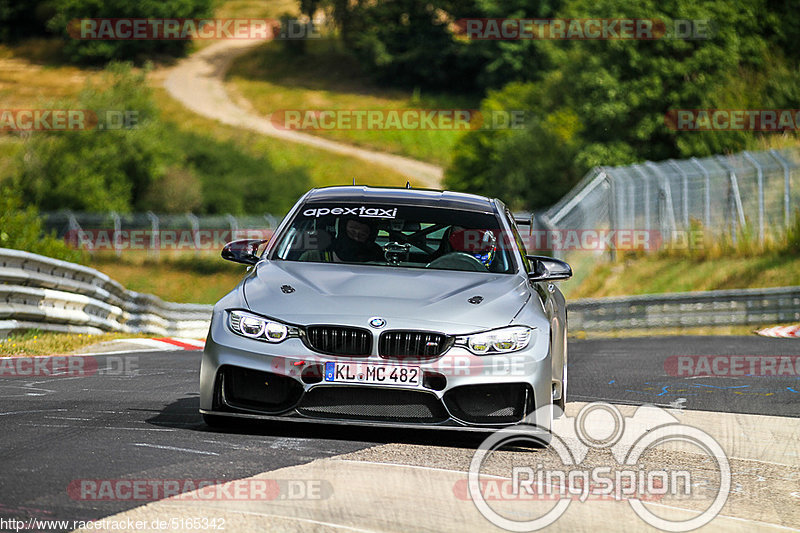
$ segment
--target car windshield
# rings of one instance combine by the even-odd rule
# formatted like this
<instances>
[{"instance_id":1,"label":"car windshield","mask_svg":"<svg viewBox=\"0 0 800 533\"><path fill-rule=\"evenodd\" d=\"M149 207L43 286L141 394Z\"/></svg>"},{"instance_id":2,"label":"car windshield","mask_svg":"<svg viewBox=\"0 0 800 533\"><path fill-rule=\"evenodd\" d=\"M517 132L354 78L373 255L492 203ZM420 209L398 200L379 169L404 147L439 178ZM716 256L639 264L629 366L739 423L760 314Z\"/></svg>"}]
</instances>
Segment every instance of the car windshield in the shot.
<instances>
[{"instance_id":1,"label":"car windshield","mask_svg":"<svg viewBox=\"0 0 800 533\"><path fill-rule=\"evenodd\" d=\"M500 273L513 273L515 269L511 247L495 215L454 209L418 206L393 206L382 204L352 204L308 203L300 209L290 225L281 236L271 259L305 262L365 264L389 267L401 267Z\"/></svg>"}]
</instances>

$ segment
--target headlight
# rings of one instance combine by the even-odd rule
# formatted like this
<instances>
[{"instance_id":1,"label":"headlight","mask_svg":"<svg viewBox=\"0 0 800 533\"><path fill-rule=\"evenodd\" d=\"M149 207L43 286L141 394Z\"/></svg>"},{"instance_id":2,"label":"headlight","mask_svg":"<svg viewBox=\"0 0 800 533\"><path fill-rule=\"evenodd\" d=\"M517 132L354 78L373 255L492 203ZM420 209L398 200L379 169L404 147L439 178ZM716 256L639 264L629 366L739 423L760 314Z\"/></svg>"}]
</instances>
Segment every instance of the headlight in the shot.
<instances>
[{"instance_id":1,"label":"headlight","mask_svg":"<svg viewBox=\"0 0 800 533\"><path fill-rule=\"evenodd\" d=\"M527 347L535 333L534 329L524 326L513 326L457 337L455 344L466 348L475 355L486 355L507 353L521 350Z\"/></svg>"},{"instance_id":2,"label":"headlight","mask_svg":"<svg viewBox=\"0 0 800 533\"><path fill-rule=\"evenodd\" d=\"M273 343L278 343L291 336L297 336L297 329L279 322L242 311L229 311L229 327L233 332L242 336L262 341Z\"/></svg>"}]
</instances>

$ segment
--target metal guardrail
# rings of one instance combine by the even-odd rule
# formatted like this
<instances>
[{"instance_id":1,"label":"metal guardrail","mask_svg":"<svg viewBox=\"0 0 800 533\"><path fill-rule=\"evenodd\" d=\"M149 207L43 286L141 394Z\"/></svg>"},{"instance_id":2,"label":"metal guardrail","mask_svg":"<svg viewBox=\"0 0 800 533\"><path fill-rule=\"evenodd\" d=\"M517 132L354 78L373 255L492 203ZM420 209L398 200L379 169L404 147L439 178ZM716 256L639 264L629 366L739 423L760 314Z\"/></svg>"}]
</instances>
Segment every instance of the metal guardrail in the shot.
<instances>
[{"instance_id":1,"label":"metal guardrail","mask_svg":"<svg viewBox=\"0 0 800 533\"><path fill-rule=\"evenodd\" d=\"M574 300L568 303L570 331L605 331L629 329L675 327L680 328L712 326L759 325L800 322L800 287L766 288L661 294Z\"/></svg>"},{"instance_id":2,"label":"metal guardrail","mask_svg":"<svg viewBox=\"0 0 800 533\"><path fill-rule=\"evenodd\" d=\"M36 328L44 331L86 333L118 332L201 338L207 334L212 309L211 305L167 303L155 296L127 290L120 284L94 269L22 251L0 248L0 336Z\"/></svg>"}]
</instances>

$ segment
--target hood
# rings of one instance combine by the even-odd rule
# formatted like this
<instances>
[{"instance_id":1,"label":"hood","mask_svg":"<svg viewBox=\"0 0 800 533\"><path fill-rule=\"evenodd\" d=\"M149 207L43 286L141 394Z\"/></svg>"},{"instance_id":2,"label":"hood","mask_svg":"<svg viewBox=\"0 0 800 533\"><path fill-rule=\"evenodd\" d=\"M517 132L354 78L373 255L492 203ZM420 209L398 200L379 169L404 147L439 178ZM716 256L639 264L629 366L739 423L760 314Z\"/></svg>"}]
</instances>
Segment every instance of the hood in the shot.
<instances>
[{"instance_id":1,"label":"hood","mask_svg":"<svg viewBox=\"0 0 800 533\"><path fill-rule=\"evenodd\" d=\"M447 333L466 333L508 325L529 298L526 279L516 275L351 265L276 261L262 261L245 281L244 292L249 308L254 312L299 325L320 324L339 324L366 328L370 318L377 316L387 319L387 329L421 329L441 331ZM478 305L467 301L475 295L484 299ZM281 290L286 285L295 290Z\"/></svg>"}]
</instances>

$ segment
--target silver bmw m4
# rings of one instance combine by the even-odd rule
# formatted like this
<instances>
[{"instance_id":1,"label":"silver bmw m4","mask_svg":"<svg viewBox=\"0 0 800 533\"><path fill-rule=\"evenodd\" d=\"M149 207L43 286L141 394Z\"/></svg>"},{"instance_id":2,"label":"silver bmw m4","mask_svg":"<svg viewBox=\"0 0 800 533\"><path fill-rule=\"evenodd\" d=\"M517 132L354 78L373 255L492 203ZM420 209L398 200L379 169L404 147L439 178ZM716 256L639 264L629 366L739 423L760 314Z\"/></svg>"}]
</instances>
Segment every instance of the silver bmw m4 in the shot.
<instances>
[{"instance_id":1,"label":"silver bmw m4","mask_svg":"<svg viewBox=\"0 0 800 533\"><path fill-rule=\"evenodd\" d=\"M239 285L216 304L201 363L200 410L209 425L229 424L238 418L485 430L524 422L549 428L548 405L564 406L567 386L566 304L553 282L571 277L570 265L551 258L527 255L513 216L500 200L453 192L352 186L316 189L305 194L285 217L270 240L243 240L227 244L222 257L251 266Z\"/></svg>"}]
</instances>

